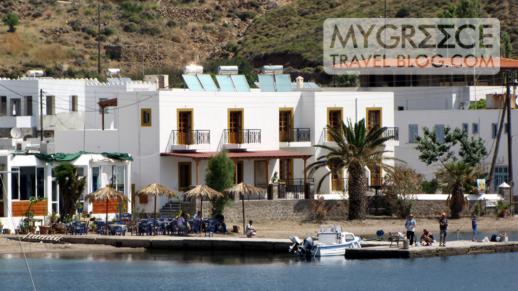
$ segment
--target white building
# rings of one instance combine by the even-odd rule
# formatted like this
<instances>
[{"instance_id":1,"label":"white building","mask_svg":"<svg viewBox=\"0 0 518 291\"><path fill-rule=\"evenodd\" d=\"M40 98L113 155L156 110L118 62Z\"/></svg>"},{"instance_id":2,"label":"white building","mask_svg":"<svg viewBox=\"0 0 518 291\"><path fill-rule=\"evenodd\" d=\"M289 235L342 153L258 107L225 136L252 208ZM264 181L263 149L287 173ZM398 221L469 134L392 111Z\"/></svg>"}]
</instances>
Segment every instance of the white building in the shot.
<instances>
[{"instance_id":1,"label":"white building","mask_svg":"<svg viewBox=\"0 0 518 291\"><path fill-rule=\"evenodd\" d=\"M483 160L483 165L488 172L492 160L500 115L502 111L497 109L486 109L484 110L420 110L398 111L395 118L399 133L400 140L399 145L396 149L396 157L406 162L409 167L413 168L419 173L423 174L426 179L432 179L437 170L437 166L428 166L419 160L419 153L416 149L416 137L422 135L424 127L434 130L438 136L443 136L443 128L448 127L453 129L458 128L467 131L470 136L483 138L489 155ZM507 180L508 171L507 142L507 130L503 130L501 138L496 163L494 178L490 186L494 189L503 182ZM513 137L518 136L518 130L517 126L512 126L512 133ZM518 120L518 114L517 110L512 110L512 120ZM513 138L513 148L518 149L518 138ZM513 180L518 182L518 171L513 171ZM518 158L515 154L513 162L515 168L518 163Z\"/></svg>"},{"instance_id":2,"label":"white building","mask_svg":"<svg viewBox=\"0 0 518 291\"><path fill-rule=\"evenodd\" d=\"M54 130L65 129L77 129L83 127L83 115L86 107L85 94L86 79L65 79L43 78L24 78L15 80L7 79L0 79L0 139L4 139L3 143L9 143L5 139L10 137L10 130L13 128L19 128L25 137L34 137L39 136L40 122L40 97L43 96L43 111L45 136L51 137Z\"/></svg>"},{"instance_id":3,"label":"white building","mask_svg":"<svg viewBox=\"0 0 518 291\"><path fill-rule=\"evenodd\" d=\"M466 86L456 85L454 86L446 86L442 87L438 86L432 87L425 86L421 87L368 87L346 88L340 88L340 90L347 91L374 92L392 92L394 95L394 109L398 111L411 110L449 110L468 109L471 102L486 99L487 95L502 94L506 91L505 86ZM333 88L326 88L322 90L337 90Z\"/></svg>"},{"instance_id":4,"label":"white building","mask_svg":"<svg viewBox=\"0 0 518 291\"><path fill-rule=\"evenodd\" d=\"M208 158L225 149L236 164L236 180L265 187L276 177L286 182L293 189L298 188L303 193L304 181L310 182L313 177L316 181L323 175L323 171L310 178L304 174L304 167L321 154L312 145L330 142L325 130L326 126L337 126L341 121L367 119L368 127L376 124L389 127L391 132L397 134L394 124L394 102L392 93L380 92L361 92L321 91L317 89L293 89L290 80L288 89L268 88L261 84L261 89L247 89L231 90L198 88L146 91L118 92L117 101L115 127L105 130L65 130L56 132L55 141L56 151L67 152L80 150L129 152L133 157L133 181L136 189L156 181L173 189L184 190L192 185L204 183ZM341 173L324 182L320 192L325 193L344 192L346 173ZM370 184L380 183L382 174L376 169L371 169ZM152 204L136 202L138 210L152 211ZM393 151L398 142L392 139L386 146L388 151ZM103 88L108 91L112 84L105 84ZM269 77L260 77L260 83Z\"/></svg>"},{"instance_id":5,"label":"white building","mask_svg":"<svg viewBox=\"0 0 518 291\"><path fill-rule=\"evenodd\" d=\"M64 157L60 156L20 152L0 151L0 220L5 227L13 230L17 228L20 222L25 216L31 198L38 198L43 199L31 208L36 218L44 221L46 217L54 212L59 213L61 200L59 187L52 169L64 161L77 167L78 175L87 180L83 196L107 185L113 185L117 190L123 192L129 199L131 195L131 160L119 159L107 153L101 154L74 152ZM85 211L99 217L104 217L106 207L104 203L95 203L87 202L84 206ZM119 211L115 205L119 205L118 202L112 201L109 208L110 217ZM124 212L131 212L131 199L125 207Z\"/></svg>"}]
</instances>

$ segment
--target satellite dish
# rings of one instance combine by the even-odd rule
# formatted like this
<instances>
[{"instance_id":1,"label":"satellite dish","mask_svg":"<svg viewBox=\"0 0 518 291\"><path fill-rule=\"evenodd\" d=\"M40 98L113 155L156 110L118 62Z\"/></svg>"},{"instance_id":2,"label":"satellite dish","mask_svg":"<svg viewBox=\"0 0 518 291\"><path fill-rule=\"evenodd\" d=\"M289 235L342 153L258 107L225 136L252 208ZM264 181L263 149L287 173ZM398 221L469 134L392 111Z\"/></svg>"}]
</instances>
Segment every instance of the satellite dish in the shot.
<instances>
[{"instance_id":1,"label":"satellite dish","mask_svg":"<svg viewBox=\"0 0 518 291\"><path fill-rule=\"evenodd\" d=\"M21 138L22 137L22 133L21 129L17 128L13 128L10 130L10 134L12 138L17 139Z\"/></svg>"}]
</instances>

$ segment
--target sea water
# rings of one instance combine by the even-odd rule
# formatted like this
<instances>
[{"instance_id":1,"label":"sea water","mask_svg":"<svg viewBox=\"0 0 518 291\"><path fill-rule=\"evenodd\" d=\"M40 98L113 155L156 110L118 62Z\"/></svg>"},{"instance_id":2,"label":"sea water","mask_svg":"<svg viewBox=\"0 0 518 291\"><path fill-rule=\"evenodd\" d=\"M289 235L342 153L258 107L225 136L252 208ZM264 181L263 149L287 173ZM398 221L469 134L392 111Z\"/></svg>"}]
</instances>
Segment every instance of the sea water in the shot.
<instances>
[{"instance_id":1,"label":"sea water","mask_svg":"<svg viewBox=\"0 0 518 291\"><path fill-rule=\"evenodd\" d=\"M518 253L506 253L465 256L410 259L358 260L347 260L342 257L325 258L309 261L303 261L287 256L272 254L261 254L253 256L248 254L185 252L172 253L159 252L92 254L29 254L27 259L37 290L125 290L274 290L458 290L518 290L516 279L518 272ZM23 255L2 255L0 259L0 290L32 290L32 284Z\"/></svg>"}]
</instances>

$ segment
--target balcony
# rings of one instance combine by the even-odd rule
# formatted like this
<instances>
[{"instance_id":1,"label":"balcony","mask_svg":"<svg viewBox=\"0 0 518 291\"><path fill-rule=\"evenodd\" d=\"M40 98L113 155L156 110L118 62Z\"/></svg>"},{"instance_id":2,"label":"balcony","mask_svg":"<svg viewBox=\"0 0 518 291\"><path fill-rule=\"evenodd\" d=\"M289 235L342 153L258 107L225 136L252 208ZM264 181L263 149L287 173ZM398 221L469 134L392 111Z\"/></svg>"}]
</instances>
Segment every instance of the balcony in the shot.
<instances>
[{"instance_id":1,"label":"balcony","mask_svg":"<svg viewBox=\"0 0 518 291\"><path fill-rule=\"evenodd\" d=\"M395 141L399 141L399 128L397 127L385 127L388 129L383 133L383 137L387 137L392 136L391 140ZM325 142L334 142L333 138L330 133L331 128L325 127L323 133L323 137Z\"/></svg>"},{"instance_id":2,"label":"balcony","mask_svg":"<svg viewBox=\"0 0 518 291\"><path fill-rule=\"evenodd\" d=\"M399 128L397 127L387 127L387 129L384 133L384 137L392 136L394 137L390 140L399 141Z\"/></svg>"},{"instance_id":3,"label":"balcony","mask_svg":"<svg viewBox=\"0 0 518 291\"><path fill-rule=\"evenodd\" d=\"M172 130L169 140L168 147L169 151L192 151L208 149L210 145L210 130L196 130L186 131Z\"/></svg>"},{"instance_id":4,"label":"balcony","mask_svg":"<svg viewBox=\"0 0 518 291\"><path fill-rule=\"evenodd\" d=\"M279 131L279 137L280 147L306 147L311 146L311 133L310 128L292 128L286 131Z\"/></svg>"},{"instance_id":5,"label":"balcony","mask_svg":"<svg viewBox=\"0 0 518 291\"><path fill-rule=\"evenodd\" d=\"M250 144L257 144L261 143L261 129L225 129L223 133L223 143L225 148L230 149L244 149Z\"/></svg>"}]
</instances>

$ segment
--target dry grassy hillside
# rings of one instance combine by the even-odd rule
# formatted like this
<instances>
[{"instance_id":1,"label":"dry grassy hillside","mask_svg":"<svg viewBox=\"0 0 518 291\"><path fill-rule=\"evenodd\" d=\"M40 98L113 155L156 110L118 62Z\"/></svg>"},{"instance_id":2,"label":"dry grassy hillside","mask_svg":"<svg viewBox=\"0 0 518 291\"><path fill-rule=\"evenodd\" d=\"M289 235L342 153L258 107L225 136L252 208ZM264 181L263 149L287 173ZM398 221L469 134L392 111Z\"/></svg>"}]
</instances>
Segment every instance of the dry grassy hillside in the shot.
<instances>
[{"instance_id":1,"label":"dry grassy hillside","mask_svg":"<svg viewBox=\"0 0 518 291\"><path fill-rule=\"evenodd\" d=\"M189 62L212 63L217 59L242 58L241 63L249 62L256 66L270 63L283 64L296 74L301 73L325 82L319 67L321 60L321 30L323 19L330 17L381 17L384 13L384 0L148 0L101 0L101 34L103 67L121 67L125 75L139 77L144 73L166 73L177 76L180 69ZM0 75L15 77L32 68L45 68L47 74L55 76L95 76L97 56L97 0L1 0L0 5L0 15L12 12L19 14L20 20L15 33L7 33L7 26L0 26ZM403 11L409 17L435 17L450 4L461 0L387 0L388 9L387 16L394 17ZM518 0L481 0L483 4L482 15L500 18L504 29L510 33L514 46L518 45L518 21L511 11L518 11Z\"/></svg>"}]
</instances>

